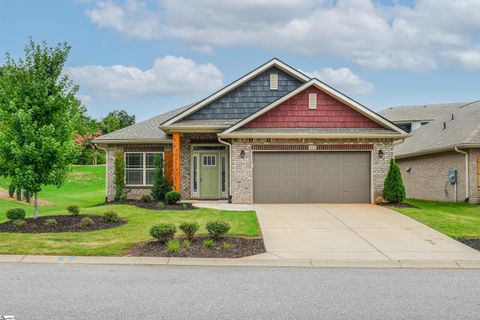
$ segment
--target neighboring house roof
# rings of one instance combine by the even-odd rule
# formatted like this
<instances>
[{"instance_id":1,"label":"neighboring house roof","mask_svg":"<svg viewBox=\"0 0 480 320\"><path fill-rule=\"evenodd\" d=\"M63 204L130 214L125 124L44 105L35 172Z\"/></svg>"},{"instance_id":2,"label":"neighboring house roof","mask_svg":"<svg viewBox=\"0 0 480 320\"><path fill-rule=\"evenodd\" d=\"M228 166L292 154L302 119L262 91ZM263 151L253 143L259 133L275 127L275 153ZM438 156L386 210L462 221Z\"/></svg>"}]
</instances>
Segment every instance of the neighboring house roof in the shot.
<instances>
[{"instance_id":1,"label":"neighboring house roof","mask_svg":"<svg viewBox=\"0 0 480 320\"><path fill-rule=\"evenodd\" d=\"M162 126L166 127L190 116L191 121L199 118L192 115L203 108L208 106L218 99L225 96L237 88L251 80L259 84L268 85L267 79L254 79L270 69L275 68L295 79L296 83L287 79L283 79L279 74L279 84L286 81L286 90L273 90L267 94L261 96L263 97L254 97L253 101L248 101L240 106L234 97L231 102L237 104L232 108L228 107L228 111L217 109L210 112L216 119L221 118L244 118L250 114L255 112L264 106L298 87L303 83L310 80L310 78L296 69L275 58L266 63L208 97L193 105L188 109L166 121ZM268 74L263 75L268 77Z\"/></svg>"},{"instance_id":2,"label":"neighboring house roof","mask_svg":"<svg viewBox=\"0 0 480 320\"><path fill-rule=\"evenodd\" d=\"M178 114L191 107L191 104L176 109L136 124L96 138L93 142L98 144L105 143L128 143L171 142L171 137L160 129L160 124L164 122L168 119Z\"/></svg>"},{"instance_id":3,"label":"neighboring house roof","mask_svg":"<svg viewBox=\"0 0 480 320\"><path fill-rule=\"evenodd\" d=\"M379 114L393 122L400 122L423 121L432 121L436 119L446 113L451 112L461 106L467 103L445 103L443 104L412 105L391 107L382 110L378 112Z\"/></svg>"},{"instance_id":4,"label":"neighboring house roof","mask_svg":"<svg viewBox=\"0 0 480 320\"><path fill-rule=\"evenodd\" d=\"M253 120L298 94L309 87L314 86L334 98L355 110L385 128L402 135L409 136L406 132L388 120L340 92L334 89L317 79L312 79L300 87L286 95L263 108L229 128L222 133L223 136L233 133L238 129Z\"/></svg>"},{"instance_id":5,"label":"neighboring house roof","mask_svg":"<svg viewBox=\"0 0 480 320\"><path fill-rule=\"evenodd\" d=\"M453 149L456 147L469 147L480 146L480 101L469 103L453 109L448 113L444 113L443 115L432 122L415 130L411 137L407 139L403 142L395 145L394 152L396 157L400 158L439 152Z\"/></svg>"}]
</instances>

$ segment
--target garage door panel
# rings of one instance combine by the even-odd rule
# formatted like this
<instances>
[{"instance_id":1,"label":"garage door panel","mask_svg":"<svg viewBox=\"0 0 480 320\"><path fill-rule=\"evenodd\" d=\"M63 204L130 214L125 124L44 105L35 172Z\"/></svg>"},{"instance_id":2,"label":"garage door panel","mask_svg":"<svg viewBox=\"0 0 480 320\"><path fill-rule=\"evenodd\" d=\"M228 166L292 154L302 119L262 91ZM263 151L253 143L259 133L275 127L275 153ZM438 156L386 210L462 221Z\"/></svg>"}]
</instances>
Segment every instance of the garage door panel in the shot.
<instances>
[{"instance_id":1,"label":"garage door panel","mask_svg":"<svg viewBox=\"0 0 480 320\"><path fill-rule=\"evenodd\" d=\"M342 203L370 202L370 152L254 152L254 179L254 202L259 203L319 203L323 202Z\"/></svg>"}]
</instances>

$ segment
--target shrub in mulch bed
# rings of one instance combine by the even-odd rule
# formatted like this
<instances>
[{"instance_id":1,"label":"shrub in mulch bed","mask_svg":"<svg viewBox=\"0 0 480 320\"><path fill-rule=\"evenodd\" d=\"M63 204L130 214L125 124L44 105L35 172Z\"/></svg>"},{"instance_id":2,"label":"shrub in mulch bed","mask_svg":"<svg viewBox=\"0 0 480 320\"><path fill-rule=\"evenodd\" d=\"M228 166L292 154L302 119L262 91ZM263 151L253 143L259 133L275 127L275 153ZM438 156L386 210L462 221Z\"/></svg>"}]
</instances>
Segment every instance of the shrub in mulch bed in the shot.
<instances>
[{"instance_id":1,"label":"shrub in mulch bed","mask_svg":"<svg viewBox=\"0 0 480 320\"><path fill-rule=\"evenodd\" d=\"M113 201L106 203L100 205L124 204L130 205L134 205L141 208L153 210L191 210L196 208L190 203L179 203L172 205L170 205L165 202L163 206L163 207L158 203L153 201L149 202L145 202L140 200L128 200L124 201Z\"/></svg>"},{"instance_id":2,"label":"shrub in mulch bed","mask_svg":"<svg viewBox=\"0 0 480 320\"><path fill-rule=\"evenodd\" d=\"M26 225L22 226L17 226L11 221L5 222L0 224L0 232L27 233L49 233L72 232L82 232L109 229L121 226L127 223L126 219L114 222L104 222L102 216L96 215L80 215L76 216L68 215L58 215L56 216L43 216L36 219L30 218L24 219ZM82 223L82 220L87 217L94 221L94 224L88 224ZM55 226L51 225L49 226L44 224L48 220L54 220L58 223Z\"/></svg>"},{"instance_id":3,"label":"shrub in mulch bed","mask_svg":"<svg viewBox=\"0 0 480 320\"><path fill-rule=\"evenodd\" d=\"M480 238L469 238L471 239L458 238L457 241L461 242L466 245L470 247L479 251L480 251Z\"/></svg>"},{"instance_id":4,"label":"shrub in mulch bed","mask_svg":"<svg viewBox=\"0 0 480 320\"><path fill-rule=\"evenodd\" d=\"M155 240L142 243L134 246L127 250L125 254L131 256L182 257L211 258L237 258L249 256L257 254L264 253L265 249L263 239L227 236L215 241L211 248L207 248L204 244L204 240L211 239L207 236L197 236L189 242L188 246L182 245L178 252L172 252L167 250L167 244ZM180 237L176 239L183 245L185 238ZM229 245L224 245L225 242Z\"/></svg>"},{"instance_id":5,"label":"shrub in mulch bed","mask_svg":"<svg viewBox=\"0 0 480 320\"><path fill-rule=\"evenodd\" d=\"M377 204L380 206L388 206L400 208L413 208L417 209L419 208L415 206L410 204L401 202L399 203L381 202Z\"/></svg>"}]
</instances>

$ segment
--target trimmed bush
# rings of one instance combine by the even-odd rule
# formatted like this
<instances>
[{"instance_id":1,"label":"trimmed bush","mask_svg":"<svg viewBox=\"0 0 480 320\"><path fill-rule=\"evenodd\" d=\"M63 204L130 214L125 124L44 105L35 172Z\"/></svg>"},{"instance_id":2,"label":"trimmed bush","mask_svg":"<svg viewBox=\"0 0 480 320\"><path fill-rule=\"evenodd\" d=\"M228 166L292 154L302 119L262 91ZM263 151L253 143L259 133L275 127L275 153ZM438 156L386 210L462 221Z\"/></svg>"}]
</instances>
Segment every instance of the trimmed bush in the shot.
<instances>
[{"instance_id":1,"label":"trimmed bush","mask_svg":"<svg viewBox=\"0 0 480 320\"><path fill-rule=\"evenodd\" d=\"M405 193L405 189L401 175L401 172L399 167L393 159L390 161L390 165L388 173L384 183L383 198L387 201L393 203L399 203L404 201L406 195Z\"/></svg>"},{"instance_id":2,"label":"trimmed bush","mask_svg":"<svg viewBox=\"0 0 480 320\"><path fill-rule=\"evenodd\" d=\"M26 202L29 203L31 202L32 194L33 193L29 190L25 189L23 191L23 196Z\"/></svg>"},{"instance_id":3,"label":"trimmed bush","mask_svg":"<svg viewBox=\"0 0 480 320\"><path fill-rule=\"evenodd\" d=\"M67 211L72 215L74 216L78 216L80 213L80 209L78 205L71 205L67 207Z\"/></svg>"},{"instance_id":4,"label":"trimmed bush","mask_svg":"<svg viewBox=\"0 0 480 320\"><path fill-rule=\"evenodd\" d=\"M95 223L93 219L89 217L86 217L82 218L82 219L80 223L81 227L86 227L93 226Z\"/></svg>"},{"instance_id":5,"label":"trimmed bush","mask_svg":"<svg viewBox=\"0 0 480 320\"><path fill-rule=\"evenodd\" d=\"M120 221L120 217L119 217L118 213L112 210L105 212L102 216L102 221L106 223L111 222L116 222Z\"/></svg>"},{"instance_id":6,"label":"trimmed bush","mask_svg":"<svg viewBox=\"0 0 480 320\"><path fill-rule=\"evenodd\" d=\"M199 228L199 224L196 222L183 222L179 227L182 232L184 232L187 238L187 239L192 240L195 234L198 230Z\"/></svg>"},{"instance_id":7,"label":"trimmed bush","mask_svg":"<svg viewBox=\"0 0 480 320\"><path fill-rule=\"evenodd\" d=\"M168 241L166 247L166 251L171 253L175 253L179 251L181 246L179 241L174 239Z\"/></svg>"},{"instance_id":8,"label":"trimmed bush","mask_svg":"<svg viewBox=\"0 0 480 320\"><path fill-rule=\"evenodd\" d=\"M17 220L13 220L12 224L13 222L13 224L16 228L20 228L24 226L25 226L26 222L24 220L20 220L21 219Z\"/></svg>"},{"instance_id":9,"label":"trimmed bush","mask_svg":"<svg viewBox=\"0 0 480 320\"><path fill-rule=\"evenodd\" d=\"M169 240L173 239L174 236L176 232L176 227L174 224L168 223L161 223L155 225L151 227L150 231L150 235L154 238L158 239L160 241L165 242Z\"/></svg>"},{"instance_id":10,"label":"trimmed bush","mask_svg":"<svg viewBox=\"0 0 480 320\"><path fill-rule=\"evenodd\" d=\"M232 249L233 245L231 243L225 242L223 244L223 248L224 250L228 250Z\"/></svg>"},{"instance_id":11,"label":"trimmed bush","mask_svg":"<svg viewBox=\"0 0 480 320\"><path fill-rule=\"evenodd\" d=\"M7 210L6 215L8 219L13 220L20 220L25 218L26 214L25 210L22 208L14 208Z\"/></svg>"},{"instance_id":12,"label":"trimmed bush","mask_svg":"<svg viewBox=\"0 0 480 320\"><path fill-rule=\"evenodd\" d=\"M212 249L214 244L215 243L213 239L207 239L203 241L204 246L209 249Z\"/></svg>"},{"instance_id":13,"label":"trimmed bush","mask_svg":"<svg viewBox=\"0 0 480 320\"><path fill-rule=\"evenodd\" d=\"M150 202L152 201L152 198L150 194L143 194L140 199L142 200L140 201L147 202L145 203Z\"/></svg>"},{"instance_id":14,"label":"trimmed bush","mask_svg":"<svg viewBox=\"0 0 480 320\"><path fill-rule=\"evenodd\" d=\"M188 248L189 248L191 244L191 242L189 240L185 239L184 239L181 244L183 246L181 247Z\"/></svg>"},{"instance_id":15,"label":"trimmed bush","mask_svg":"<svg viewBox=\"0 0 480 320\"><path fill-rule=\"evenodd\" d=\"M16 191L15 189L16 199L19 201L23 200L22 199L22 189L20 185L16 185Z\"/></svg>"},{"instance_id":16,"label":"trimmed bush","mask_svg":"<svg viewBox=\"0 0 480 320\"><path fill-rule=\"evenodd\" d=\"M157 205L160 209L164 209L165 207L165 202L160 201Z\"/></svg>"},{"instance_id":17,"label":"trimmed bush","mask_svg":"<svg viewBox=\"0 0 480 320\"><path fill-rule=\"evenodd\" d=\"M58 226L58 222L54 219L48 219L44 222L44 226L46 226L48 228L54 228Z\"/></svg>"},{"instance_id":18,"label":"trimmed bush","mask_svg":"<svg viewBox=\"0 0 480 320\"><path fill-rule=\"evenodd\" d=\"M211 237L215 239L217 239L227 234L230 229L230 227L229 223L221 221L212 221L207 223L206 228Z\"/></svg>"},{"instance_id":19,"label":"trimmed bush","mask_svg":"<svg viewBox=\"0 0 480 320\"><path fill-rule=\"evenodd\" d=\"M167 192L165 197L166 201L169 205L174 205L180 200L181 196L182 195L178 192L172 191L168 191L170 192Z\"/></svg>"},{"instance_id":20,"label":"trimmed bush","mask_svg":"<svg viewBox=\"0 0 480 320\"><path fill-rule=\"evenodd\" d=\"M124 193L124 194L119 195L117 199L116 200L120 202L126 202L128 199L127 194Z\"/></svg>"},{"instance_id":21,"label":"trimmed bush","mask_svg":"<svg viewBox=\"0 0 480 320\"><path fill-rule=\"evenodd\" d=\"M154 158L154 164L153 185L151 191L151 197L157 201L161 201L165 200L166 193L172 190L170 184L166 179L164 172L164 162L163 155L157 154Z\"/></svg>"},{"instance_id":22,"label":"trimmed bush","mask_svg":"<svg viewBox=\"0 0 480 320\"><path fill-rule=\"evenodd\" d=\"M16 184L12 182L9 186L8 191L9 196L10 198L14 198L16 189Z\"/></svg>"},{"instance_id":23,"label":"trimmed bush","mask_svg":"<svg viewBox=\"0 0 480 320\"><path fill-rule=\"evenodd\" d=\"M125 163L124 159L123 154L122 152L117 152L115 156L114 164L114 168L115 172L114 173L115 195L115 200L118 201L122 201L122 197L125 193Z\"/></svg>"}]
</instances>

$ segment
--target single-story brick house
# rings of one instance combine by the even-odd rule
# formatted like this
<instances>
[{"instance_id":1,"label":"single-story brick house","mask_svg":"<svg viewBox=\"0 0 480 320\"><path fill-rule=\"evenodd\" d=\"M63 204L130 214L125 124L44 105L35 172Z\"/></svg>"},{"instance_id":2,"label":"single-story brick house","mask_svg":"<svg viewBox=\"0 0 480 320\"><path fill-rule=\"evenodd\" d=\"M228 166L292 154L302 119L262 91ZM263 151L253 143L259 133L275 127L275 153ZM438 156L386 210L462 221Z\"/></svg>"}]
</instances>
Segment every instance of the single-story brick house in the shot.
<instances>
[{"instance_id":1,"label":"single-story brick house","mask_svg":"<svg viewBox=\"0 0 480 320\"><path fill-rule=\"evenodd\" d=\"M394 145L394 153L396 160L400 167L408 198L443 201L469 201L473 203L480 203L480 102L465 103L428 105L428 107L416 106L396 108L389 108L388 112L383 111L379 112L396 124L401 119L433 119L412 132L411 136L403 142ZM457 184L449 181L449 173L456 172ZM425 115L426 107L430 111L429 115Z\"/></svg>"},{"instance_id":2,"label":"single-story brick house","mask_svg":"<svg viewBox=\"0 0 480 320\"><path fill-rule=\"evenodd\" d=\"M390 160L393 155L393 142L408 136L406 132L376 113L320 81L309 77L277 59L273 59L199 102L175 110L98 138L95 143L107 151L107 199L112 201L114 194L114 158L117 152L124 154L126 165L126 184L130 191L127 197L134 198L150 192L154 153L160 153L164 156L166 173L173 181L173 188L181 193L183 199L227 199L234 203L250 203L373 202L375 198L381 195Z\"/></svg>"}]
</instances>

